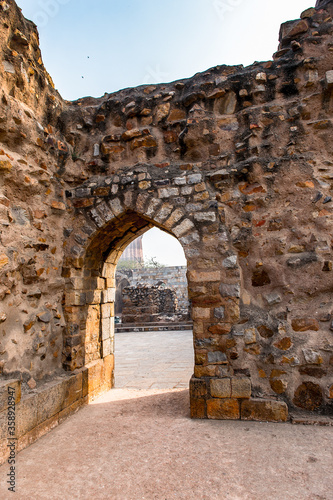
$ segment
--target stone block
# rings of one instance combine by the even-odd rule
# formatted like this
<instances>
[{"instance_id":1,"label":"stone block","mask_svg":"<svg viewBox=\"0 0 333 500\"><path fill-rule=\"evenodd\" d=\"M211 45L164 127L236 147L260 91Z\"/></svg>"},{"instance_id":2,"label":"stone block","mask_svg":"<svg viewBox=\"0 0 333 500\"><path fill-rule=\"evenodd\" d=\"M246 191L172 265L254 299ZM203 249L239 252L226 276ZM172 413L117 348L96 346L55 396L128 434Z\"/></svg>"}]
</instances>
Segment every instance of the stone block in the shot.
<instances>
[{"instance_id":1,"label":"stone block","mask_svg":"<svg viewBox=\"0 0 333 500\"><path fill-rule=\"evenodd\" d=\"M294 331L299 332L303 332L311 330L312 331L318 331L319 329L319 324L317 320L316 319L308 318L296 318L292 320L292 327Z\"/></svg>"},{"instance_id":2,"label":"stone block","mask_svg":"<svg viewBox=\"0 0 333 500\"><path fill-rule=\"evenodd\" d=\"M178 196L179 194L179 188L173 187L167 187L165 188L161 188L158 190L158 194L159 198L169 198L173 196Z\"/></svg>"},{"instance_id":3,"label":"stone block","mask_svg":"<svg viewBox=\"0 0 333 500\"><path fill-rule=\"evenodd\" d=\"M218 398L222 399L227 398L231 398L231 381L228 377L223 379L212 379L210 382L210 388L211 396L214 398Z\"/></svg>"},{"instance_id":4,"label":"stone block","mask_svg":"<svg viewBox=\"0 0 333 500\"><path fill-rule=\"evenodd\" d=\"M194 307L192 310L192 316L194 320L203 319L210 319L210 309L208 308Z\"/></svg>"},{"instance_id":5,"label":"stone block","mask_svg":"<svg viewBox=\"0 0 333 500\"><path fill-rule=\"evenodd\" d=\"M38 425L45 421L46 421L61 411L63 403L65 397L66 385L67 380L60 379L56 381L46 385L38 394L37 402L38 406L38 410L37 421Z\"/></svg>"},{"instance_id":6,"label":"stone block","mask_svg":"<svg viewBox=\"0 0 333 500\"><path fill-rule=\"evenodd\" d=\"M111 316L111 307L110 303L104 303L106 304L102 304L101 307L102 318L110 318Z\"/></svg>"},{"instance_id":7,"label":"stone block","mask_svg":"<svg viewBox=\"0 0 333 500\"><path fill-rule=\"evenodd\" d=\"M110 389L113 385L114 379L114 356L115 355L111 354L104 358L104 379L105 383L110 385Z\"/></svg>"},{"instance_id":8,"label":"stone block","mask_svg":"<svg viewBox=\"0 0 333 500\"><path fill-rule=\"evenodd\" d=\"M240 412L239 403L237 399L211 399L207 401L207 416L209 419L230 420L238 420L240 417Z\"/></svg>"},{"instance_id":9,"label":"stone block","mask_svg":"<svg viewBox=\"0 0 333 500\"><path fill-rule=\"evenodd\" d=\"M202 212L194 214L194 219L198 222L206 222L204 223L211 222L216 222L216 214L213 212Z\"/></svg>"},{"instance_id":10,"label":"stone block","mask_svg":"<svg viewBox=\"0 0 333 500\"><path fill-rule=\"evenodd\" d=\"M16 411L17 437L19 438L30 432L32 430L37 427L38 421L38 394L26 395L28 396L23 397L21 401L17 407Z\"/></svg>"},{"instance_id":11,"label":"stone block","mask_svg":"<svg viewBox=\"0 0 333 500\"><path fill-rule=\"evenodd\" d=\"M237 260L237 256L235 255L233 256L231 256L223 260L222 264L225 269L233 269L237 268L238 265Z\"/></svg>"},{"instance_id":12,"label":"stone block","mask_svg":"<svg viewBox=\"0 0 333 500\"><path fill-rule=\"evenodd\" d=\"M155 198L151 200L145 212L145 215L149 216L147 217L152 217L156 212L157 208L161 205L161 201L159 199Z\"/></svg>"},{"instance_id":13,"label":"stone block","mask_svg":"<svg viewBox=\"0 0 333 500\"><path fill-rule=\"evenodd\" d=\"M9 380L5 380L0 382L0 413L8 408L9 396L11 396L14 398L15 404L18 404L21 398L21 381L16 379Z\"/></svg>"},{"instance_id":14,"label":"stone block","mask_svg":"<svg viewBox=\"0 0 333 500\"><path fill-rule=\"evenodd\" d=\"M240 298L240 285L238 284L231 284L233 285L225 284L221 284L220 289L220 293L222 297L233 297Z\"/></svg>"},{"instance_id":15,"label":"stone block","mask_svg":"<svg viewBox=\"0 0 333 500\"><path fill-rule=\"evenodd\" d=\"M202 174L191 174L187 176L187 182L189 185L193 185L201 182L202 180Z\"/></svg>"},{"instance_id":16,"label":"stone block","mask_svg":"<svg viewBox=\"0 0 333 500\"><path fill-rule=\"evenodd\" d=\"M121 215L124 210L120 201L117 197L109 202L109 205L114 215L117 216Z\"/></svg>"},{"instance_id":17,"label":"stone block","mask_svg":"<svg viewBox=\"0 0 333 500\"><path fill-rule=\"evenodd\" d=\"M111 323L113 323L113 318L103 318L102 321L102 339L103 341L109 339L111 335Z\"/></svg>"},{"instance_id":18,"label":"stone block","mask_svg":"<svg viewBox=\"0 0 333 500\"><path fill-rule=\"evenodd\" d=\"M215 364L213 365L220 364L227 364L228 362L227 358L225 353L219 351L215 351L213 352L209 352L207 356L208 365L209 364Z\"/></svg>"},{"instance_id":19,"label":"stone block","mask_svg":"<svg viewBox=\"0 0 333 500\"><path fill-rule=\"evenodd\" d=\"M193 228L194 228L194 225L192 221L188 219L186 219L173 229L173 232L177 238L181 237L182 236Z\"/></svg>"},{"instance_id":20,"label":"stone block","mask_svg":"<svg viewBox=\"0 0 333 500\"><path fill-rule=\"evenodd\" d=\"M190 271L189 274L189 280L194 282L199 283L213 282L220 281L221 277L221 272L219 271L210 271L206 272L194 271Z\"/></svg>"},{"instance_id":21,"label":"stone block","mask_svg":"<svg viewBox=\"0 0 333 500\"><path fill-rule=\"evenodd\" d=\"M282 298L281 297L277 292L273 292L273 293L265 295L264 297L270 307L271 306L278 304L282 302Z\"/></svg>"},{"instance_id":22,"label":"stone block","mask_svg":"<svg viewBox=\"0 0 333 500\"><path fill-rule=\"evenodd\" d=\"M256 328L249 328L244 331L244 341L246 345L248 345L256 343L257 339L257 332Z\"/></svg>"},{"instance_id":23,"label":"stone block","mask_svg":"<svg viewBox=\"0 0 333 500\"><path fill-rule=\"evenodd\" d=\"M251 399L242 401L241 406L241 420L254 421L281 422L286 422L288 418L288 408L286 403L278 401L273 400Z\"/></svg>"},{"instance_id":24,"label":"stone block","mask_svg":"<svg viewBox=\"0 0 333 500\"><path fill-rule=\"evenodd\" d=\"M216 367L215 365L207 366L200 366L196 365L194 368L194 375L196 378L207 377L215 377L216 375Z\"/></svg>"},{"instance_id":25,"label":"stone block","mask_svg":"<svg viewBox=\"0 0 333 500\"><path fill-rule=\"evenodd\" d=\"M104 370L103 361L104 360L100 359L99 360L89 363L86 367L88 370L88 378L87 382L88 388L88 394L92 393L93 392L99 388L102 384L104 379Z\"/></svg>"},{"instance_id":26,"label":"stone block","mask_svg":"<svg viewBox=\"0 0 333 500\"><path fill-rule=\"evenodd\" d=\"M101 347L102 353L101 351L102 358L104 358L112 353L112 343L111 338L107 338L109 339L103 339Z\"/></svg>"},{"instance_id":27,"label":"stone block","mask_svg":"<svg viewBox=\"0 0 333 500\"><path fill-rule=\"evenodd\" d=\"M331 89L333 88L333 70L331 70L326 72L325 79L327 87Z\"/></svg>"},{"instance_id":28,"label":"stone block","mask_svg":"<svg viewBox=\"0 0 333 500\"><path fill-rule=\"evenodd\" d=\"M223 307L219 307L214 309L214 317L221 320L222 319L224 319L225 315L225 308Z\"/></svg>"},{"instance_id":29,"label":"stone block","mask_svg":"<svg viewBox=\"0 0 333 500\"><path fill-rule=\"evenodd\" d=\"M203 419L207 418L206 403L207 402L203 399L197 399L191 398L190 405L190 410L191 418L196 419Z\"/></svg>"},{"instance_id":30,"label":"stone block","mask_svg":"<svg viewBox=\"0 0 333 500\"><path fill-rule=\"evenodd\" d=\"M189 391L190 389L190 397L194 399L205 398L207 395L207 384L205 380L196 378L193 375L190 381Z\"/></svg>"},{"instance_id":31,"label":"stone block","mask_svg":"<svg viewBox=\"0 0 333 500\"><path fill-rule=\"evenodd\" d=\"M241 378L236 378L236 377L231 379L231 396L232 398L243 399L249 399L251 396L252 387L251 386L251 380L248 378L243 377Z\"/></svg>"},{"instance_id":32,"label":"stone block","mask_svg":"<svg viewBox=\"0 0 333 500\"><path fill-rule=\"evenodd\" d=\"M83 381L82 372L78 372L80 373L74 375L67 380L65 386L65 391L64 398L62 406L62 409L66 408L70 406L78 400L82 398L82 391Z\"/></svg>"},{"instance_id":33,"label":"stone block","mask_svg":"<svg viewBox=\"0 0 333 500\"><path fill-rule=\"evenodd\" d=\"M108 289L103 291L102 294L102 301L105 305L107 303L111 303L115 302L115 298L116 290L115 288L108 288Z\"/></svg>"},{"instance_id":34,"label":"stone block","mask_svg":"<svg viewBox=\"0 0 333 500\"><path fill-rule=\"evenodd\" d=\"M320 365L323 363L323 359L320 353L311 349L302 349L305 361L308 364L316 365Z\"/></svg>"}]
</instances>

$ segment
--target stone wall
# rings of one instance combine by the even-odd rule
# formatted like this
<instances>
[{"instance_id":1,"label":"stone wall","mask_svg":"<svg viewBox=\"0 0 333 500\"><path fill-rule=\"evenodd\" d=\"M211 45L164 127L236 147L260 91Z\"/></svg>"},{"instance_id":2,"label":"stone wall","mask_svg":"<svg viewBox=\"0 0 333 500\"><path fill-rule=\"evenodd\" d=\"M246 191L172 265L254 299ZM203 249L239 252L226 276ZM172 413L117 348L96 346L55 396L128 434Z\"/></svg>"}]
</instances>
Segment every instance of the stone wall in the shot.
<instances>
[{"instance_id":1,"label":"stone wall","mask_svg":"<svg viewBox=\"0 0 333 500\"><path fill-rule=\"evenodd\" d=\"M176 314L178 310L177 298L175 291L168 287L161 285L145 285L129 286L123 289L123 301L122 322L125 324L131 323L132 324L153 323L158 322L166 318L166 316L172 316Z\"/></svg>"},{"instance_id":2,"label":"stone wall","mask_svg":"<svg viewBox=\"0 0 333 500\"><path fill-rule=\"evenodd\" d=\"M189 311L188 286L187 281L187 275L186 277L187 270L186 266L168 266L170 267L150 268L139 270L134 270L131 279L131 284L142 283L152 285L161 282L176 292L178 306L177 311L182 314L188 315Z\"/></svg>"},{"instance_id":3,"label":"stone wall","mask_svg":"<svg viewBox=\"0 0 333 500\"><path fill-rule=\"evenodd\" d=\"M333 406L332 197L333 22L328 11L309 9L301 18L281 25L280 45L272 61L243 66L218 66L184 81L122 90L97 99L85 98L68 103L59 96L42 64L36 27L24 18L13 0L0 1L0 173L2 180L0 198L0 329L1 377L21 381L22 391L41 390L50 379L93 365L101 376L99 387L105 386L101 373L108 373L110 386L113 357L115 270L119 257L129 243L155 225L179 239L187 258L189 297L193 307L195 366L190 392L193 417L286 420L288 408L331 415Z\"/></svg>"}]
</instances>

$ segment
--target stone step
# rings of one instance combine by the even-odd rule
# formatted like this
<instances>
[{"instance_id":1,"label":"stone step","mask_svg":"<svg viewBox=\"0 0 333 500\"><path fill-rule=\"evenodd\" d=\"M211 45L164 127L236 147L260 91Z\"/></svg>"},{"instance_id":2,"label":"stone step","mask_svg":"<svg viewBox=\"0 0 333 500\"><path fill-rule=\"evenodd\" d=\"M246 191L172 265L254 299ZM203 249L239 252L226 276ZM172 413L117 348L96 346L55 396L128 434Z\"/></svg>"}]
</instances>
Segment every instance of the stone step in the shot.
<instances>
[{"instance_id":1,"label":"stone step","mask_svg":"<svg viewBox=\"0 0 333 500\"><path fill-rule=\"evenodd\" d=\"M188 322L186 323L161 323L141 324L129 325L117 324L115 327L115 333L128 332L138 332L157 331L161 331L192 330L193 328L193 322Z\"/></svg>"}]
</instances>

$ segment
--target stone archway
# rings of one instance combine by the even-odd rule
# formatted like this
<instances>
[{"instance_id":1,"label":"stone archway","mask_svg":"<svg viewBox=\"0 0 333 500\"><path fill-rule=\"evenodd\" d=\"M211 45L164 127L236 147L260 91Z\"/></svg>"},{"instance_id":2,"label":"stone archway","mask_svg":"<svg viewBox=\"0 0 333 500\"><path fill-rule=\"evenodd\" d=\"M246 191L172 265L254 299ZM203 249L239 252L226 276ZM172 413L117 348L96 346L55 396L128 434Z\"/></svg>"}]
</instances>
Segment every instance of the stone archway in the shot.
<instances>
[{"instance_id":1,"label":"stone archway","mask_svg":"<svg viewBox=\"0 0 333 500\"><path fill-rule=\"evenodd\" d=\"M66 281L65 309L67 325L64 341L64 367L71 371L93 363L97 364L96 377L103 377L103 389L112 385L114 328L113 323L115 292L115 268L122 251L128 244L154 225L176 237L183 247L188 265L188 279L189 295L192 305L195 359L194 376L191 382L191 400L192 416L202 418L240 418L240 401L251 397L251 380L247 377L233 378L232 359L232 342L228 337L233 325L240 320L240 311L241 273L225 227L224 213L218 202L213 201L200 172L186 172L181 176L173 176L171 167L168 172L150 168L139 166L109 178L94 179L69 193L75 210L75 228L67 240L64 274ZM98 387L97 381L92 387L92 392Z\"/></svg>"}]
</instances>

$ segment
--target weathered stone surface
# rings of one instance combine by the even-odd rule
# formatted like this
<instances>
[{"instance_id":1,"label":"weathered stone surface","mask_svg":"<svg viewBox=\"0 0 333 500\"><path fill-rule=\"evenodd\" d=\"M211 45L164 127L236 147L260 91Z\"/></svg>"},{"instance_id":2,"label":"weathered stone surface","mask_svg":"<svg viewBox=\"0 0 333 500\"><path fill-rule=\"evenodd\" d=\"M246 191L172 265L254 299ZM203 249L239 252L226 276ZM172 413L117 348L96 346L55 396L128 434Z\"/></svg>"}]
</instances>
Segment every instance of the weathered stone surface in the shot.
<instances>
[{"instance_id":1,"label":"weathered stone surface","mask_svg":"<svg viewBox=\"0 0 333 500\"><path fill-rule=\"evenodd\" d=\"M113 355L114 273L121 252L133 239L154 225L173 234L182 243L188 263L188 286L193 309L196 366L195 373L206 380L206 393L193 407L193 414L205 416L210 380L240 374L256 382L258 394L273 390L291 404L294 388L315 378L323 398L319 411L330 412L329 379L333 356L330 350L331 323L332 221L331 191L332 65L328 55L332 50L332 22L328 11L308 10L300 19L282 25L280 44L273 60L246 68L219 66L180 82L126 89L98 98L83 98L71 103L62 99L42 64L36 28L25 20L13 1L1 11L4 29L0 34L1 85L0 114L0 167L3 193L0 197L0 279L1 323L0 375L20 377L38 394L45 416L38 409L41 429L48 429L59 422L59 401L71 403L63 416L75 410L85 397L91 397L111 384L113 364L105 364ZM58 390L51 386L51 396L43 395L45 377L54 378L64 370L74 371L88 365L83 373L81 399L78 378L66 396L67 377L61 377ZM285 367L285 373L268 376L273 366Z\"/></svg>"},{"instance_id":2,"label":"weathered stone surface","mask_svg":"<svg viewBox=\"0 0 333 500\"><path fill-rule=\"evenodd\" d=\"M283 402L271 400L252 399L250 400L244 400L241 404L241 419L244 420L262 421L273 422L286 422L288 418L288 410L287 405Z\"/></svg>"},{"instance_id":3,"label":"weathered stone surface","mask_svg":"<svg viewBox=\"0 0 333 500\"><path fill-rule=\"evenodd\" d=\"M59 413L62 408L65 397L66 389L66 382L59 380L52 383L46 384L44 388L40 390L38 394L37 401L38 410L37 415L37 425L41 424L54 416Z\"/></svg>"},{"instance_id":4,"label":"weathered stone surface","mask_svg":"<svg viewBox=\"0 0 333 500\"><path fill-rule=\"evenodd\" d=\"M240 413L239 404L237 399L211 399L207 401L207 415L209 419L235 420L238 420L240 417Z\"/></svg>"},{"instance_id":5,"label":"weathered stone surface","mask_svg":"<svg viewBox=\"0 0 333 500\"><path fill-rule=\"evenodd\" d=\"M249 378L241 378L233 377L231 380L231 396L232 398L243 399L247 399L251 397L251 390L252 392L251 382Z\"/></svg>"},{"instance_id":6,"label":"weathered stone surface","mask_svg":"<svg viewBox=\"0 0 333 500\"><path fill-rule=\"evenodd\" d=\"M228 377L224 379L212 379L210 382L210 388L211 396L214 398L231 398L231 381Z\"/></svg>"},{"instance_id":7,"label":"weathered stone surface","mask_svg":"<svg viewBox=\"0 0 333 500\"><path fill-rule=\"evenodd\" d=\"M222 297L235 297L239 298L240 296L240 287L238 284L234 285L221 284L220 288L220 292Z\"/></svg>"},{"instance_id":8,"label":"weathered stone surface","mask_svg":"<svg viewBox=\"0 0 333 500\"><path fill-rule=\"evenodd\" d=\"M222 352L214 351L216 352L209 352L207 356L207 360L209 364L227 364L228 361L227 360L226 354Z\"/></svg>"},{"instance_id":9,"label":"weathered stone surface","mask_svg":"<svg viewBox=\"0 0 333 500\"><path fill-rule=\"evenodd\" d=\"M292 327L294 331L299 332L314 331L318 331L319 329L319 324L317 320L310 318L296 318L292 320Z\"/></svg>"},{"instance_id":10,"label":"weathered stone surface","mask_svg":"<svg viewBox=\"0 0 333 500\"><path fill-rule=\"evenodd\" d=\"M323 402L323 396L322 391L319 385L312 382L305 382L299 386L296 391L294 396L293 403L299 408L306 410L312 411L319 408Z\"/></svg>"},{"instance_id":11,"label":"weathered stone surface","mask_svg":"<svg viewBox=\"0 0 333 500\"><path fill-rule=\"evenodd\" d=\"M6 410L8 406L14 404L12 403L18 404L21 398L21 381L14 379L9 380L4 380L0 382L0 412Z\"/></svg>"}]
</instances>

